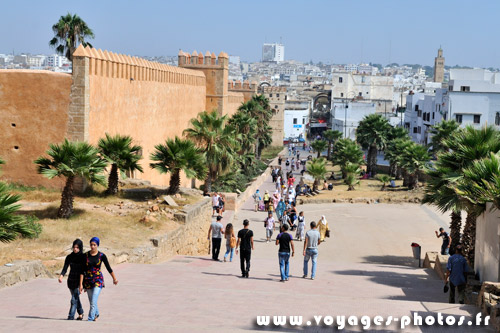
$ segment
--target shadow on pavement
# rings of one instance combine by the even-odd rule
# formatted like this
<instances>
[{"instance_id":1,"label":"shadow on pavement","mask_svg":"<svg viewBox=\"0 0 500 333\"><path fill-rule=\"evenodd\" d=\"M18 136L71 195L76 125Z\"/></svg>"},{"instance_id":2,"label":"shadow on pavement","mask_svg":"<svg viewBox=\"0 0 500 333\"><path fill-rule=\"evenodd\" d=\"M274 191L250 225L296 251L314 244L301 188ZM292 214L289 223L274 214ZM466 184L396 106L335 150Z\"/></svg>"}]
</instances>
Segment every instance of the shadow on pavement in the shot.
<instances>
[{"instance_id":1,"label":"shadow on pavement","mask_svg":"<svg viewBox=\"0 0 500 333\"><path fill-rule=\"evenodd\" d=\"M241 275L231 274L216 273L210 272L201 272L202 274L220 276L232 276L238 278L242 278ZM255 280L270 281L274 281L274 279L268 278L260 278L254 277L250 275L248 279L250 280L254 279Z\"/></svg>"},{"instance_id":2,"label":"shadow on pavement","mask_svg":"<svg viewBox=\"0 0 500 333\"><path fill-rule=\"evenodd\" d=\"M23 319L31 319L52 320L56 320L65 321L68 319L60 318L50 318L46 317L32 316L16 316L16 318Z\"/></svg>"},{"instance_id":3,"label":"shadow on pavement","mask_svg":"<svg viewBox=\"0 0 500 333\"><path fill-rule=\"evenodd\" d=\"M364 263L377 264L382 264L402 266L410 266L408 267L418 268L418 260L411 258L413 257L387 255L385 256L368 256L364 257ZM422 260L423 262L423 257Z\"/></svg>"}]
</instances>

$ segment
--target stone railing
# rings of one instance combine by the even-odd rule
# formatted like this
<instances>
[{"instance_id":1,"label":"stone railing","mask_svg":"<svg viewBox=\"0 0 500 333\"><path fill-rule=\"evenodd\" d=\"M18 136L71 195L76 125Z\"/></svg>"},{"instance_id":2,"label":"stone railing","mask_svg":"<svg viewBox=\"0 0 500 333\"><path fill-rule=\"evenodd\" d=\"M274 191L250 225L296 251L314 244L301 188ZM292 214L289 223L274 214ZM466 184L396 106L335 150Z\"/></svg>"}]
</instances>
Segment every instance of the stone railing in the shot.
<instances>
[{"instance_id":1,"label":"stone railing","mask_svg":"<svg viewBox=\"0 0 500 333\"><path fill-rule=\"evenodd\" d=\"M10 267L4 266L0 266L0 288L11 286L18 283L28 281L35 278L40 277L48 277L50 274L46 268L41 261L37 260L30 261L24 260L20 260L18 261L14 261Z\"/></svg>"}]
</instances>

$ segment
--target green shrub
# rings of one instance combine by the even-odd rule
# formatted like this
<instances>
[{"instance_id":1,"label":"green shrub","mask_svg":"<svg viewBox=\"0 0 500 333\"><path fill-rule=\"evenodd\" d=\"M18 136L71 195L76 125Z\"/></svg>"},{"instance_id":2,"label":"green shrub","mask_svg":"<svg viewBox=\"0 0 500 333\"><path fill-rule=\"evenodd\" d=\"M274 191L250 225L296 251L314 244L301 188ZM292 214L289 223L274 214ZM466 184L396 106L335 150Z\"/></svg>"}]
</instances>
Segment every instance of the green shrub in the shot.
<instances>
[{"instance_id":1,"label":"green shrub","mask_svg":"<svg viewBox=\"0 0 500 333\"><path fill-rule=\"evenodd\" d=\"M30 236L23 237L25 238L29 238L31 239L38 238L42 232L43 228L41 224L37 222L40 220L35 216L31 215L27 215L29 216L26 216L26 224L31 232Z\"/></svg>"}]
</instances>

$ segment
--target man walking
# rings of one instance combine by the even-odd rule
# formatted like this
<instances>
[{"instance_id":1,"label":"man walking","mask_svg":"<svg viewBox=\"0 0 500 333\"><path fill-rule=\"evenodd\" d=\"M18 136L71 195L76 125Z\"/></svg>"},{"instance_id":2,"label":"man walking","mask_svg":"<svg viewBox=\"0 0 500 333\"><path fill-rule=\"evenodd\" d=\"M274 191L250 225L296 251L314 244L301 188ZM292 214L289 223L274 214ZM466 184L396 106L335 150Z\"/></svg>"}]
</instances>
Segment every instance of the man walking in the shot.
<instances>
[{"instance_id":1,"label":"man walking","mask_svg":"<svg viewBox=\"0 0 500 333\"><path fill-rule=\"evenodd\" d=\"M259 189L258 188L254 194L253 193L254 205L254 211L257 212L259 208L260 200L262 199L260 195Z\"/></svg>"},{"instance_id":2,"label":"man walking","mask_svg":"<svg viewBox=\"0 0 500 333\"><path fill-rule=\"evenodd\" d=\"M220 260L218 258L219 254L221 245L222 235L224 232L223 226L221 222L220 221L222 220L222 216L217 216L216 221L212 222L208 232L208 240L210 240L210 236L212 232L212 259L218 261Z\"/></svg>"},{"instance_id":3,"label":"man walking","mask_svg":"<svg viewBox=\"0 0 500 333\"><path fill-rule=\"evenodd\" d=\"M439 231L439 235L437 231L435 231L436 237L438 238L442 237L443 239L443 241L441 249L441 255L448 255L451 243L451 238L448 233L444 231L444 228L440 228Z\"/></svg>"},{"instance_id":4,"label":"man walking","mask_svg":"<svg viewBox=\"0 0 500 333\"><path fill-rule=\"evenodd\" d=\"M465 273L468 272L468 268L466 259L462 255L462 246L458 245L455 250L455 254L448 259L446 276L445 277L445 283L448 283L448 278L450 283L449 296L449 303L455 303L455 288L459 289L458 290L458 299L460 304L464 304L465 289L466 285L466 280Z\"/></svg>"},{"instance_id":5,"label":"man walking","mask_svg":"<svg viewBox=\"0 0 500 333\"><path fill-rule=\"evenodd\" d=\"M251 252L254 248L253 237L253 231L249 229L249 220L245 219L243 223L244 228L238 232L238 240L236 246L236 254L238 254L238 246L240 249L240 265L243 278L248 278L249 276ZM244 266L246 262L246 267Z\"/></svg>"},{"instance_id":6,"label":"man walking","mask_svg":"<svg viewBox=\"0 0 500 333\"><path fill-rule=\"evenodd\" d=\"M274 225L275 221L273 217L273 213L269 211L268 216L265 220L266 234L267 243L269 243L271 241L272 233L273 235Z\"/></svg>"},{"instance_id":7,"label":"man walking","mask_svg":"<svg viewBox=\"0 0 500 333\"><path fill-rule=\"evenodd\" d=\"M213 216L217 213L218 215L219 211L219 196L215 191L212 196L212 205L213 209L212 216Z\"/></svg>"},{"instance_id":8,"label":"man walking","mask_svg":"<svg viewBox=\"0 0 500 333\"><path fill-rule=\"evenodd\" d=\"M315 222L311 222L310 225L311 229L306 233L303 252L304 257L303 274L304 272L303 278L307 278L308 274L308 264L310 258L312 260L311 279L314 280L316 274L318 251L318 246L320 243L320 233L316 229L317 226Z\"/></svg>"},{"instance_id":9,"label":"man walking","mask_svg":"<svg viewBox=\"0 0 500 333\"><path fill-rule=\"evenodd\" d=\"M279 250L278 254L279 258L280 272L281 278L280 282L284 282L289 280L289 267L290 251L293 258L294 254L294 249L293 238L288 232L288 225L284 224L281 229L281 233L277 236L276 241L276 245L279 245Z\"/></svg>"}]
</instances>

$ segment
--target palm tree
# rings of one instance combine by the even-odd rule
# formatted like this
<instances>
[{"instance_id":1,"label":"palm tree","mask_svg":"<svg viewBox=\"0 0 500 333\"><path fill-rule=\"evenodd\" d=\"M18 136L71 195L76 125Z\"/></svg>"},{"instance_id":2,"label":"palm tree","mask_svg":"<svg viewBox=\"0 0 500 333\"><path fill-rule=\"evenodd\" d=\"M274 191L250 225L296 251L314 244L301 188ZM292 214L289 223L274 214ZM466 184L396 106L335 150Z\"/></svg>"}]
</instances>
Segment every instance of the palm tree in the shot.
<instances>
[{"instance_id":1,"label":"palm tree","mask_svg":"<svg viewBox=\"0 0 500 333\"><path fill-rule=\"evenodd\" d=\"M475 205L484 205L489 202L493 203L496 209L500 209L500 156L491 152L489 157L474 162L470 167L465 169L464 172L465 181L458 185L457 189L458 194L464 197Z\"/></svg>"},{"instance_id":2,"label":"palm tree","mask_svg":"<svg viewBox=\"0 0 500 333\"><path fill-rule=\"evenodd\" d=\"M312 159L312 161L308 162L307 169L307 173L311 175L314 179L313 187L313 191L316 191L318 187L320 181L324 179L327 173L326 166L326 159L322 158L314 158L316 159Z\"/></svg>"},{"instance_id":3,"label":"palm tree","mask_svg":"<svg viewBox=\"0 0 500 333\"><path fill-rule=\"evenodd\" d=\"M124 172L132 172L136 170L143 172L142 168L138 163L142 157L141 157L140 153L142 149L141 146L136 145L132 146L132 138L129 136L124 136L118 135L112 136L106 133L105 138L101 138L98 143L99 152L104 159L111 164L111 170L109 174L108 183L107 194L115 194L118 192L119 182L118 171Z\"/></svg>"},{"instance_id":4,"label":"palm tree","mask_svg":"<svg viewBox=\"0 0 500 333\"><path fill-rule=\"evenodd\" d=\"M244 112L238 111L228 120L228 124L234 127L236 132L238 135L238 140L241 148L240 154L247 154L251 152L253 144L256 142L256 136L258 129L258 125L257 120L251 117L248 113Z\"/></svg>"},{"instance_id":5,"label":"palm tree","mask_svg":"<svg viewBox=\"0 0 500 333\"><path fill-rule=\"evenodd\" d=\"M49 144L50 149L47 152L50 158L40 157L34 162L38 165L38 172L50 179L57 177L66 177L66 183L62 193L61 204L57 214L57 218L69 218L73 212L74 193L73 188L75 177L81 177L93 183L97 183L106 186L105 177L101 174L104 170L107 164L105 160L99 157L98 150L91 145L85 142L71 142L66 139L62 144Z\"/></svg>"},{"instance_id":6,"label":"palm tree","mask_svg":"<svg viewBox=\"0 0 500 333\"><path fill-rule=\"evenodd\" d=\"M373 178L375 175L375 168L378 151L384 150L387 143L388 133L391 127L387 120L382 115L376 114L372 114L365 117L359 124L356 134L357 141L364 149L368 149L367 164L367 171Z\"/></svg>"},{"instance_id":7,"label":"palm tree","mask_svg":"<svg viewBox=\"0 0 500 333\"><path fill-rule=\"evenodd\" d=\"M316 153L317 151L317 158L320 158L322 151L324 151L328 144L329 143L323 140L316 140L311 143L311 146Z\"/></svg>"},{"instance_id":8,"label":"palm tree","mask_svg":"<svg viewBox=\"0 0 500 333\"><path fill-rule=\"evenodd\" d=\"M150 167L161 173L171 173L168 194L174 195L174 194L178 193L180 185L180 172L183 171L188 178L194 178L202 180L206 178L207 171L203 154L199 148L198 149L191 140L181 139L176 136L175 139L167 139L164 145L160 144L155 146L155 150L151 155L151 160L158 163L150 163Z\"/></svg>"},{"instance_id":9,"label":"palm tree","mask_svg":"<svg viewBox=\"0 0 500 333\"><path fill-rule=\"evenodd\" d=\"M386 148L385 153L385 157L390 163L390 174L395 176L396 179L401 179L403 171L402 165L403 161L403 155L406 150L412 145L412 141L408 138L398 138L389 142ZM405 176L403 186L408 186L408 177Z\"/></svg>"},{"instance_id":10,"label":"palm tree","mask_svg":"<svg viewBox=\"0 0 500 333\"><path fill-rule=\"evenodd\" d=\"M382 184L382 186L381 191L385 191L386 187L387 184L391 182L392 178L388 175L378 175L377 178Z\"/></svg>"},{"instance_id":11,"label":"palm tree","mask_svg":"<svg viewBox=\"0 0 500 333\"><path fill-rule=\"evenodd\" d=\"M269 103L267 99L264 95L260 95L252 97L252 99L241 105L237 110L248 114L257 121L257 130L256 137L255 154L256 158L260 160L261 153L264 148L268 146L272 143L272 129L268 124L272 116L272 112L269 107Z\"/></svg>"},{"instance_id":12,"label":"palm tree","mask_svg":"<svg viewBox=\"0 0 500 333\"><path fill-rule=\"evenodd\" d=\"M23 237L30 237L33 233L22 216L16 215L16 213L20 208L22 206L16 203L22 198L18 195L10 195L8 192L8 186L5 184L0 182L0 241L5 243L15 240L19 234Z\"/></svg>"},{"instance_id":13,"label":"palm tree","mask_svg":"<svg viewBox=\"0 0 500 333\"><path fill-rule=\"evenodd\" d=\"M389 175L395 175L396 179L400 179L401 168L397 163L397 158L401 154L394 150L397 150L395 146L398 142L405 141L412 141L406 129L402 127L392 127L388 133L387 144L386 148L384 152L385 153L385 157L390 163L390 168Z\"/></svg>"},{"instance_id":14,"label":"palm tree","mask_svg":"<svg viewBox=\"0 0 500 333\"><path fill-rule=\"evenodd\" d=\"M347 139L341 139L336 141L334 145L334 153L332 157L333 162L335 165L339 165L342 171L342 178L346 179L345 178L347 174L345 170L347 163L351 163L359 165L365 164L363 158L364 153L361 148L357 143L350 139L346 138Z\"/></svg>"},{"instance_id":15,"label":"palm tree","mask_svg":"<svg viewBox=\"0 0 500 333\"><path fill-rule=\"evenodd\" d=\"M411 142L407 147L403 153L401 157L402 161L402 166L405 170L408 176L409 181L408 184L409 191L418 187L418 176L420 172L422 172L431 159L427 151L427 148L421 145Z\"/></svg>"},{"instance_id":16,"label":"palm tree","mask_svg":"<svg viewBox=\"0 0 500 333\"><path fill-rule=\"evenodd\" d=\"M81 19L78 15L69 13L64 16L61 16L58 22L51 27L55 35L49 43L50 46L55 48L56 52L61 55L65 56L68 60L72 61L72 55L80 43L85 47L87 46L92 47L92 45L86 41L86 39L95 37L93 31L88 26L86 22Z\"/></svg>"},{"instance_id":17,"label":"palm tree","mask_svg":"<svg viewBox=\"0 0 500 333\"><path fill-rule=\"evenodd\" d=\"M475 161L490 157L491 153L498 153L500 150L500 134L496 129L491 126L484 127L480 129L476 129L472 126L468 126L457 131L450 137L443 141L444 151L438 154L438 159L433 168L428 173L430 179L424 200L439 207L443 211L451 210L457 212L464 210L467 212L466 224L462 238L462 242L464 246L464 253L468 260L470 265L473 266L474 260L475 230L477 216L483 211L484 207L482 204L476 205L472 202L468 200L466 196L460 194L460 186L467 182L464 171L473 165ZM452 233L456 233L460 231L452 229ZM457 228L456 224L450 227ZM454 242L453 235L451 236Z\"/></svg>"},{"instance_id":18,"label":"palm tree","mask_svg":"<svg viewBox=\"0 0 500 333\"><path fill-rule=\"evenodd\" d=\"M229 170L232 165L236 160L237 152L240 149L236 137L235 129L231 126L226 126L226 122L227 116L219 116L216 110L210 112L204 111L199 114L198 117L191 120L191 124L192 128L185 129L183 133L190 139L193 140L205 155L208 171L205 183L205 190L211 192L212 183L216 180L217 176L221 175Z\"/></svg>"},{"instance_id":19,"label":"palm tree","mask_svg":"<svg viewBox=\"0 0 500 333\"><path fill-rule=\"evenodd\" d=\"M332 145L335 141L339 140L342 136L342 134L340 131L334 130L327 130L323 132L323 137L328 143L327 160L330 160L331 155L331 151Z\"/></svg>"},{"instance_id":20,"label":"palm tree","mask_svg":"<svg viewBox=\"0 0 500 333\"><path fill-rule=\"evenodd\" d=\"M360 184L359 177L361 170L358 164L353 164L355 163L348 162L346 166L345 165L346 176L344 180L345 184L348 185L348 191L355 190L355 185L356 185Z\"/></svg>"},{"instance_id":21,"label":"palm tree","mask_svg":"<svg viewBox=\"0 0 500 333\"><path fill-rule=\"evenodd\" d=\"M452 120L444 120L439 123L430 127L430 132L432 135L431 139L432 151L434 155L440 152L445 150L445 146L443 145L443 141L448 138L452 136L458 129L459 125L456 121Z\"/></svg>"}]
</instances>

